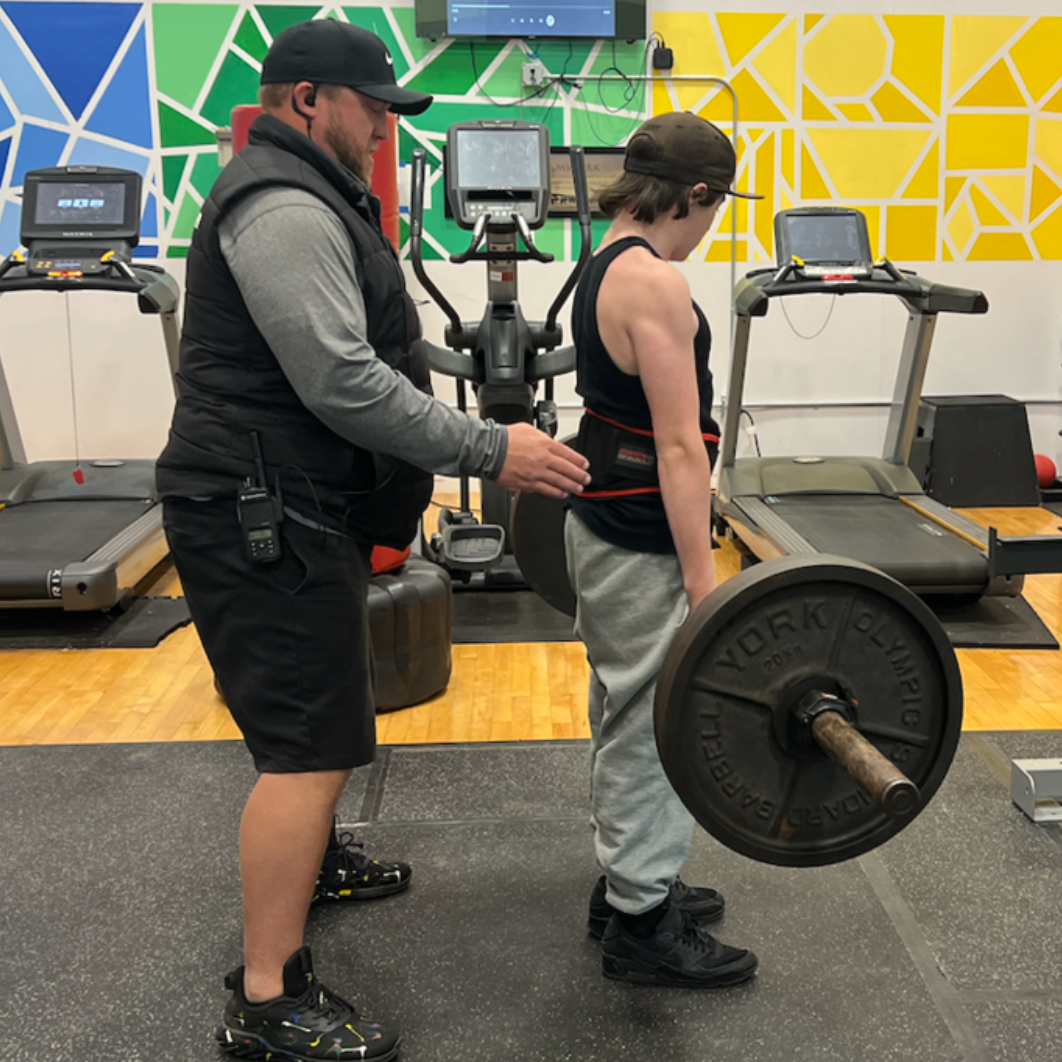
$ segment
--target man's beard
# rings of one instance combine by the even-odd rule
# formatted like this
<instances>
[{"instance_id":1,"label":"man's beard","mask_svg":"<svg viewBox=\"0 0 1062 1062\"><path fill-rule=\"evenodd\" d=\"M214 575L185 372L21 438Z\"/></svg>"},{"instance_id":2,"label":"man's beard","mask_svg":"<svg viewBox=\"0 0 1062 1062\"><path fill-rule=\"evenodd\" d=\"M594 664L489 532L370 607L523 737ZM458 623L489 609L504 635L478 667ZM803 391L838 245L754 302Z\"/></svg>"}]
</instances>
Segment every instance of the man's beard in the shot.
<instances>
[{"instance_id":1,"label":"man's beard","mask_svg":"<svg viewBox=\"0 0 1062 1062\"><path fill-rule=\"evenodd\" d=\"M339 163L355 174L364 184L369 185L373 167L373 158L368 149L357 144L347 133L337 119L330 122L324 129L324 141Z\"/></svg>"}]
</instances>

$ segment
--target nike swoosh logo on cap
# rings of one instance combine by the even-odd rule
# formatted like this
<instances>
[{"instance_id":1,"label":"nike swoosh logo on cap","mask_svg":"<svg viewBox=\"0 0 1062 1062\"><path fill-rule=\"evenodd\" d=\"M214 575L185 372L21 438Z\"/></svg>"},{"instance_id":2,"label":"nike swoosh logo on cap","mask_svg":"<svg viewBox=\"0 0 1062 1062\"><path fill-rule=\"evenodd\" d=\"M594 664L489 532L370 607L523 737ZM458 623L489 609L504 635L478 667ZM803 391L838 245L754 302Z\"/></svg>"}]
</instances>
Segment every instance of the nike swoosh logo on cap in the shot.
<instances>
[{"instance_id":1,"label":"nike swoosh logo on cap","mask_svg":"<svg viewBox=\"0 0 1062 1062\"><path fill-rule=\"evenodd\" d=\"M393 65L393 59L389 53L385 52L385 59L388 65Z\"/></svg>"}]
</instances>

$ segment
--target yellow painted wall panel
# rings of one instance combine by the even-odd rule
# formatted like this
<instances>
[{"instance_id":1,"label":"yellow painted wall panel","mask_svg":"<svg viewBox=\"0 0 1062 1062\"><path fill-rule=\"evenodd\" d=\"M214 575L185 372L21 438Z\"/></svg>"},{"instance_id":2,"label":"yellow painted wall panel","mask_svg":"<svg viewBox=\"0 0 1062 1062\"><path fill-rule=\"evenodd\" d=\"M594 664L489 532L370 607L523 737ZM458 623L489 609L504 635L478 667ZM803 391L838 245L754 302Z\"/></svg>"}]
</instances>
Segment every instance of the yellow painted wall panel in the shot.
<instances>
[{"instance_id":1,"label":"yellow painted wall panel","mask_svg":"<svg viewBox=\"0 0 1062 1062\"><path fill-rule=\"evenodd\" d=\"M743 70L731 80L738 97L741 121L784 121L786 117L748 70Z\"/></svg>"},{"instance_id":2,"label":"yellow painted wall panel","mask_svg":"<svg viewBox=\"0 0 1062 1062\"><path fill-rule=\"evenodd\" d=\"M850 122L867 122L876 120L874 114L870 111L869 107L862 103L839 103L835 105Z\"/></svg>"},{"instance_id":3,"label":"yellow painted wall panel","mask_svg":"<svg viewBox=\"0 0 1062 1062\"><path fill-rule=\"evenodd\" d=\"M797 19L793 18L756 56L754 62L755 69L771 88L792 115L796 115L797 89Z\"/></svg>"},{"instance_id":4,"label":"yellow painted wall panel","mask_svg":"<svg viewBox=\"0 0 1062 1062\"><path fill-rule=\"evenodd\" d=\"M1046 219L1033 229L1032 238L1042 258L1056 260L1062 259L1062 209L1055 209Z\"/></svg>"},{"instance_id":5,"label":"yellow painted wall panel","mask_svg":"<svg viewBox=\"0 0 1062 1062\"><path fill-rule=\"evenodd\" d=\"M1029 116L1025 115L951 114L947 119L946 168L950 170L989 169L1020 169L1025 167L1027 158Z\"/></svg>"},{"instance_id":6,"label":"yellow painted wall panel","mask_svg":"<svg viewBox=\"0 0 1062 1062\"><path fill-rule=\"evenodd\" d=\"M1019 233L981 233L966 256L969 261L1026 260L1032 259L1033 255L1024 237Z\"/></svg>"},{"instance_id":7,"label":"yellow painted wall panel","mask_svg":"<svg viewBox=\"0 0 1062 1062\"><path fill-rule=\"evenodd\" d=\"M1041 17L1035 23L1009 51L1035 102L1052 88L1062 74L1062 17Z\"/></svg>"},{"instance_id":8,"label":"yellow painted wall panel","mask_svg":"<svg viewBox=\"0 0 1062 1062\"><path fill-rule=\"evenodd\" d=\"M954 16L951 21L951 45L948 96L953 96L1000 52L1009 39L1016 34L1027 20L1024 16Z\"/></svg>"},{"instance_id":9,"label":"yellow painted wall panel","mask_svg":"<svg viewBox=\"0 0 1062 1062\"><path fill-rule=\"evenodd\" d=\"M884 20L894 40L892 75L919 98L935 113L940 113L945 32L945 17L937 15L885 15Z\"/></svg>"},{"instance_id":10,"label":"yellow painted wall panel","mask_svg":"<svg viewBox=\"0 0 1062 1062\"><path fill-rule=\"evenodd\" d=\"M805 85L803 90L802 105L802 116L804 121L837 121L836 115L828 109L822 101Z\"/></svg>"},{"instance_id":11,"label":"yellow painted wall panel","mask_svg":"<svg viewBox=\"0 0 1062 1062\"><path fill-rule=\"evenodd\" d=\"M1011 213L1019 221L1023 219L1026 181L1024 176L997 176L986 175L979 179L984 186L995 195L998 199Z\"/></svg>"},{"instance_id":12,"label":"yellow painted wall panel","mask_svg":"<svg viewBox=\"0 0 1062 1062\"><path fill-rule=\"evenodd\" d=\"M937 223L938 207L930 205L888 206L886 213L886 234L885 253L892 261L935 261L937 250Z\"/></svg>"},{"instance_id":13,"label":"yellow painted wall panel","mask_svg":"<svg viewBox=\"0 0 1062 1062\"><path fill-rule=\"evenodd\" d=\"M720 13L716 17L732 67L737 66L786 16L782 14L743 13Z\"/></svg>"},{"instance_id":14,"label":"yellow painted wall panel","mask_svg":"<svg viewBox=\"0 0 1062 1062\"><path fill-rule=\"evenodd\" d=\"M836 15L805 45L803 60L804 76L826 96L851 97L865 95L886 72L887 41L876 19L870 15Z\"/></svg>"},{"instance_id":15,"label":"yellow painted wall panel","mask_svg":"<svg viewBox=\"0 0 1062 1062\"><path fill-rule=\"evenodd\" d=\"M818 168L806 146L801 144L801 176L798 196L802 199L831 199L831 194L820 173Z\"/></svg>"},{"instance_id":16,"label":"yellow painted wall panel","mask_svg":"<svg viewBox=\"0 0 1062 1062\"><path fill-rule=\"evenodd\" d=\"M839 126L831 128L811 129L806 133L839 193L843 198L888 198L897 195L901 184L925 146L930 135L927 131L890 128L876 129L858 129Z\"/></svg>"},{"instance_id":17,"label":"yellow painted wall panel","mask_svg":"<svg viewBox=\"0 0 1062 1062\"><path fill-rule=\"evenodd\" d=\"M964 177L945 177L945 196L944 209L946 214L950 210L953 203L968 180Z\"/></svg>"},{"instance_id":18,"label":"yellow painted wall panel","mask_svg":"<svg viewBox=\"0 0 1062 1062\"><path fill-rule=\"evenodd\" d=\"M913 103L891 82L886 82L873 96L871 101L881 116L883 120L890 122L925 122L929 120L925 114Z\"/></svg>"},{"instance_id":19,"label":"yellow painted wall panel","mask_svg":"<svg viewBox=\"0 0 1062 1062\"><path fill-rule=\"evenodd\" d=\"M971 187L971 202L981 226L1002 226L1014 224L991 201L980 188L975 185Z\"/></svg>"},{"instance_id":20,"label":"yellow painted wall panel","mask_svg":"<svg viewBox=\"0 0 1062 1062\"><path fill-rule=\"evenodd\" d=\"M939 144L934 144L902 193L904 198L927 198L938 199L940 192L939 153Z\"/></svg>"},{"instance_id":21,"label":"yellow painted wall panel","mask_svg":"<svg viewBox=\"0 0 1062 1062\"><path fill-rule=\"evenodd\" d=\"M1034 221L1062 195L1062 188L1039 167L1034 167L1032 183L1030 207L1030 219Z\"/></svg>"},{"instance_id":22,"label":"yellow painted wall panel","mask_svg":"<svg viewBox=\"0 0 1062 1062\"><path fill-rule=\"evenodd\" d=\"M729 239L725 240L716 239L712 241L705 256L705 261L716 262L729 262L731 258L731 245ZM745 241L739 239L737 244L736 253L737 261L747 261L747 250Z\"/></svg>"},{"instance_id":23,"label":"yellow painted wall panel","mask_svg":"<svg viewBox=\"0 0 1062 1062\"><path fill-rule=\"evenodd\" d=\"M1036 122L1034 151L1036 156L1045 163L1050 170L1058 177L1062 178L1062 121L1058 120L1040 118Z\"/></svg>"},{"instance_id":24,"label":"yellow painted wall panel","mask_svg":"<svg viewBox=\"0 0 1062 1062\"><path fill-rule=\"evenodd\" d=\"M962 200L947 226L947 230L953 242L958 253L962 256L968 243L976 230L976 220L971 211L968 201Z\"/></svg>"},{"instance_id":25,"label":"yellow painted wall panel","mask_svg":"<svg viewBox=\"0 0 1062 1062\"><path fill-rule=\"evenodd\" d=\"M727 66L721 53L708 15L702 12L657 12L653 18L653 28L671 43L675 64L671 72L676 75L711 74L724 77ZM674 81L672 85L683 109L693 109L709 89L709 83ZM665 97L656 113L672 110ZM654 92L654 107L659 96Z\"/></svg>"},{"instance_id":26,"label":"yellow painted wall panel","mask_svg":"<svg viewBox=\"0 0 1062 1062\"><path fill-rule=\"evenodd\" d=\"M1008 66L1001 59L954 104L961 107L1026 107L1027 103Z\"/></svg>"},{"instance_id":27,"label":"yellow painted wall panel","mask_svg":"<svg viewBox=\"0 0 1062 1062\"><path fill-rule=\"evenodd\" d=\"M730 77L740 98L743 133L738 155L756 165L739 167L738 187L747 187L751 168L759 191L772 197L756 206L725 211L715 235L700 250L710 260L729 259L729 230L735 225L745 261L754 251L762 258L773 242L773 210L804 202L868 203L868 226L887 254L900 260L1018 258L1062 256L1062 208L1062 98L1062 17L1015 15L946 15L792 14L779 5L772 13L698 7L700 11L654 13L653 26L676 51L675 75L711 72ZM700 82L669 82L652 86L655 114L683 106L727 128L733 115L729 95ZM1030 220L1038 242L1031 245Z\"/></svg>"},{"instance_id":28,"label":"yellow painted wall panel","mask_svg":"<svg viewBox=\"0 0 1062 1062\"><path fill-rule=\"evenodd\" d=\"M782 178L795 190L795 133L793 129L787 128L782 131L780 167Z\"/></svg>"}]
</instances>

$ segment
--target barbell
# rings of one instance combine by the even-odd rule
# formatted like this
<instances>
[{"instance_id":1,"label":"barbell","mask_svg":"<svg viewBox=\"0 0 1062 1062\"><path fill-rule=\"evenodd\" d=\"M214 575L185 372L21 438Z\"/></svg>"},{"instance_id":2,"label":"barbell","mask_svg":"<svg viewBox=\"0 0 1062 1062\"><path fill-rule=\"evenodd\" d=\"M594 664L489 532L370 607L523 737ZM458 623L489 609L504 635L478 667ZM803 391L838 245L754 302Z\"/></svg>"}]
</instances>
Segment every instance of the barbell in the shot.
<instances>
[{"instance_id":1,"label":"barbell","mask_svg":"<svg viewBox=\"0 0 1062 1062\"><path fill-rule=\"evenodd\" d=\"M961 676L955 653L941 625L925 603L897 581L866 564L841 557L818 555L760 562L723 583L690 613L670 644L658 679L654 707L655 735L662 765L678 796L703 828L730 848L759 861L786 866L820 866L851 859L882 844L914 820L939 788L955 755L961 731L963 696ZM556 607L574 616L575 597L567 577L563 536L564 504L534 495L519 495L512 509L512 549L529 585Z\"/></svg>"}]
</instances>

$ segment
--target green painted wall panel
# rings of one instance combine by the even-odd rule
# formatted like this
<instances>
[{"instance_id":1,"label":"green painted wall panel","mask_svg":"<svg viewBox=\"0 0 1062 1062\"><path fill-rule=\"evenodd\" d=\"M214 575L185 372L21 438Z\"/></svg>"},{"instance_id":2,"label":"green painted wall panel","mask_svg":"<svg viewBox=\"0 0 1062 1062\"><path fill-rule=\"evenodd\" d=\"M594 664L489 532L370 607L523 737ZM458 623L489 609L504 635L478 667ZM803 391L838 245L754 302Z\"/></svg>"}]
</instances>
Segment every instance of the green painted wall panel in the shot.
<instances>
[{"instance_id":1,"label":"green painted wall panel","mask_svg":"<svg viewBox=\"0 0 1062 1062\"><path fill-rule=\"evenodd\" d=\"M203 117L217 125L226 126L230 123L232 109L238 105L256 103L261 75L234 53L229 53L223 62L201 112Z\"/></svg>"},{"instance_id":2,"label":"green painted wall panel","mask_svg":"<svg viewBox=\"0 0 1062 1062\"><path fill-rule=\"evenodd\" d=\"M157 91L186 106L193 107L238 10L235 4L153 4L152 12Z\"/></svg>"},{"instance_id":3,"label":"green painted wall panel","mask_svg":"<svg viewBox=\"0 0 1062 1062\"><path fill-rule=\"evenodd\" d=\"M268 50L268 44L264 39L260 30L251 14L247 13L244 17L239 29L234 39L234 44L241 48L255 59L261 62Z\"/></svg>"},{"instance_id":4,"label":"green painted wall panel","mask_svg":"<svg viewBox=\"0 0 1062 1062\"><path fill-rule=\"evenodd\" d=\"M159 106L159 122L161 147L171 147L213 144L216 136L208 129L160 101Z\"/></svg>"},{"instance_id":5,"label":"green painted wall panel","mask_svg":"<svg viewBox=\"0 0 1062 1062\"><path fill-rule=\"evenodd\" d=\"M317 13L322 10L321 5L257 5L257 10L265 25L274 38L283 30L300 22L312 20Z\"/></svg>"}]
</instances>

